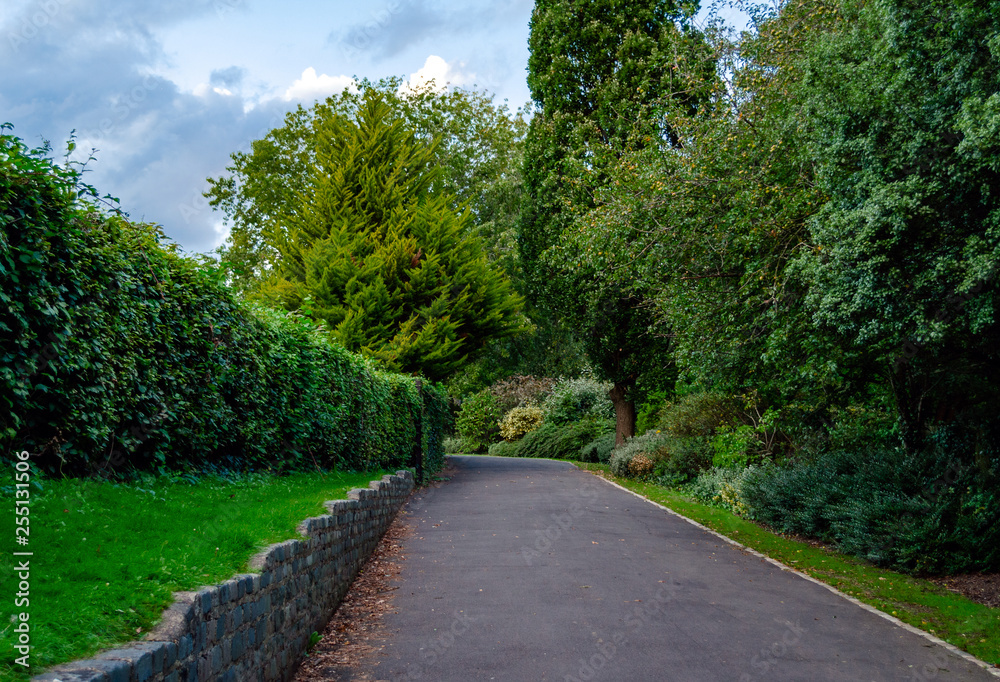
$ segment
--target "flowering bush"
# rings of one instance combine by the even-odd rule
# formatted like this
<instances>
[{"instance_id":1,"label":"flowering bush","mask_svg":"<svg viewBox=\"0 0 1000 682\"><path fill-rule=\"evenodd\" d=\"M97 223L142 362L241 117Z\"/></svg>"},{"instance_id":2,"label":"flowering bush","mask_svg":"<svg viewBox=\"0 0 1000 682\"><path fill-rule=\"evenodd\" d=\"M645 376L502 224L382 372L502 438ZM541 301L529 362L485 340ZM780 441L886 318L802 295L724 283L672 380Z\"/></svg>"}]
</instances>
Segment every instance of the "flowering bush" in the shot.
<instances>
[{"instance_id":1,"label":"flowering bush","mask_svg":"<svg viewBox=\"0 0 1000 682\"><path fill-rule=\"evenodd\" d=\"M501 438L508 442L516 441L522 438L525 434L538 428L543 423L543 414L541 408L534 406L516 407L508 412L499 424Z\"/></svg>"}]
</instances>

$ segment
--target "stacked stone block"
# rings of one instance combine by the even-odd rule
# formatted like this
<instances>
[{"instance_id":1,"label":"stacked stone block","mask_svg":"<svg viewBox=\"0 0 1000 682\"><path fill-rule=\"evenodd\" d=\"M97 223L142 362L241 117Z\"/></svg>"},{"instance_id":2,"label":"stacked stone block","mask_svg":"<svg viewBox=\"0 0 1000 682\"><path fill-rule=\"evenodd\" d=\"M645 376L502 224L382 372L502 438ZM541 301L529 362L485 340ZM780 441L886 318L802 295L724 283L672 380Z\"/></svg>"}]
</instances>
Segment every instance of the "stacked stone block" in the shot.
<instances>
[{"instance_id":1,"label":"stacked stone block","mask_svg":"<svg viewBox=\"0 0 1000 682\"><path fill-rule=\"evenodd\" d=\"M251 560L251 568L259 573L237 576L221 584L193 592L176 594L174 604L165 612L160 625L143 640L98 655L92 659L65 664L32 679L38 682L263 682L290 680L314 632L322 631L357 575L415 485L411 472L401 471L372 482L369 488L349 491L348 499L325 503L330 514L308 519L298 526L303 538L272 545Z\"/></svg>"}]
</instances>

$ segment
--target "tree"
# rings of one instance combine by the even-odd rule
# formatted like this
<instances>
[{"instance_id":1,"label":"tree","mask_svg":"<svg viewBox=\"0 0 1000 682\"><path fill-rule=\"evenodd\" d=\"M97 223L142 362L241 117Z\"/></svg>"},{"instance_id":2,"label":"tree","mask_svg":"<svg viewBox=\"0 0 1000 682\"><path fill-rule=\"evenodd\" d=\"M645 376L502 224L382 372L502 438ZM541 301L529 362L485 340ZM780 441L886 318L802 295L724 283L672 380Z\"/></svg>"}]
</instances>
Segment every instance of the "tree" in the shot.
<instances>
[{"instance_id":1,"label":"tree","mask_svg":"<svg viewBox=\"0 0 1000 682\"><path fill-rule=\"evenodd\" d=\"M450 193L452 209L467 205L471 213L470 226L482 235L488 256L514 271L512 226L519 205L521 156L527 125L524 112L510 113L505 104L495 105L487 92L454 88L441 91L432 83L408 89L400 78L389 78L376 82L366 80L307 109L300 106L286 116L284 124L253 143L249 152L234 152L228 175L209 179L211 187L206 194L212 206L223 213L225 223L230 227L230 236L220 255L231 270L234 286L243 291L251 290L275 264L278 252L262 237L286 207L297 202L297 193L311 173L316 162L317 134L329 121L340 116L354 117L368 95L377 92L417 137L427 143L437 139L434 163L441 168L437 189Z\"/></svg>"},{"instance_id":2,"label":"tree","mask_svg":"<svg viewBox=\"0 0 1000 682\"><path fill-rule=\"evenodd\" d=\"M577 330L593 365L614 385L610 395L616 406L618 443L635 433L635 411L632 393L642 371L671 371L668 336L646 334L652 321L641 291L620 286L605 268L584 266L581 252L588 244L573 236L587 231L584 224L574 224L595 206L595 192L609 183L612 170L626 151L660 139L678 145L674 131L662 125L662 107L695 107L702 94L679 86L692 68L711 74L712 65L699 58L701 39L689 22L697 6L656 0L628 4L618 1L538 0L532 17L528 82L537 110L528 130L525 161L526 201L519 228L518 240L528 298Z\"/></svg>"},{"instance_id":3,"label":"tree","mask_svg":"<svg viewBox=\"0 0 1000 682\"><path fill-rule=\"evenodd\" d=\"M668 120L683 144L649 146L625 157L595 214L586 240L600 244L623 285L633 279L648 291L661 325L672 332L679 364L702 383L733 392L759 388L766 398L818 416L837 404L887 399L895 402L904 443L914 451L934 425L962 421L976 429L994 416L998 385L997 264L1000 258L995 187L1000 172L996 97L997 3L955 5L947 2L797 0L757 19L756 30L734 43L718 35L714 45L730 82L693 116L672 110Z\"/></svg>"},{"instance_id":4,"label":"tree","mask_svg":"<svg viewBox=\"0 0 1000 682\"><path fill-rule=\"evenodd\" d=\"M280 255L258 295L292 310L302 310L327 325L345 347L382 360L387 366L405 372L419 372L434 380L442 380L479 351L486 340L515 333L521 329L520 300L501 271L488 262L479 238L470 233L470 212L456 208L455 196L443 188L436 140L429 144L414 132L377 89L367 89L352 114L337 113L318 121L314 129L313 167L293 200L279 206L260 237Z\"/></svg>"},{"instance_id":5,"label":"tree","mask_svg":"<svg viewBox=\"0 0 1000 682\"><path fill-rule=\"evenodd\" d=\"M863 353L873 370L868 376L851 378L856 391L874 380L889 387L899 415L904 443L912 450L919 449L933 426L956 421L976 430L996 418L1000 372L1000 286L997 278L1000 261L1000 204L995 187L1000 186L999 75L996 66L1000 53L1000 2L958 3L944 1L882 0L870 3L842 0L835 7L841 20L823 40L816 40L804 55L799 96L808 115L809 150L819 187L829 198L809 222L809 249L801 249L794 262L795 273L808 288L807 304L812 313L812 338L848 353Z\"/></svg>"},{"instance_id":6,"label":"tree","mask_svg":"<svg viewBox=\"0 0 1000 682\"><path fill-rule=\"evenodd\" d=\"M808 159L804 158L800 103L789 90L801 75L793 62L802 45L801 24L819 28L824 15L815 7L788 6L781 20L761 20L757 31L737 41L720 26L708 26L704 33L705 62L715 63L728 80L706 77L705 71L693 68L679 75L681 91L703 93L697 107L664 107L664 123L675 135L627 152L616 166L588 221L576 237L578 258L584 265L610 271L620 287L641 291L654 313L653 327L671 335L674 355L687 380L734 394L758 388L768 401L784 391L796 392L796 401L815 399L801 394L804 375L824 386L837 382L837 376L816 380L824 368L804 362L794 345L783 342L794 320L802 323L802 288L787 282L786 266L804 239L806 219L815 212L820 200Z\"/></svg>"}]
</instances>

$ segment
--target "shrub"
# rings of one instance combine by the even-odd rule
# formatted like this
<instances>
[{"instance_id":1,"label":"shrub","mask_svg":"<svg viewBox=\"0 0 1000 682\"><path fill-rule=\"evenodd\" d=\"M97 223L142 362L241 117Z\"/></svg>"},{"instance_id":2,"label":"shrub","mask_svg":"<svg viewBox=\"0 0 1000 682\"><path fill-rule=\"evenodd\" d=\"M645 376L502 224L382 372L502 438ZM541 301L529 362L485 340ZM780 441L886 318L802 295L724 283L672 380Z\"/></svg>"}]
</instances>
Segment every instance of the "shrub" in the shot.
<instances>
[{"instance_id":1,"label":"shrub","mask_svg":"<svg viewBox=\"0 0 1000 682\"><path fill-rule=\"evenodd\" d=\"M572 459L578 455L582 447L613 427L609 421L605 420L589 419L565 424L544 423L541 427L525 435L523 439L517 442L516 455L520 457L531 457L561 459Z\"/></svg>"},{"instance_id":2,"label":"shrub","mask_svg":"<svg viewBox=\"0 0 1000 682\"><path fill-rule=\"evenodd\" d=\"M670 487L685 483L695 478L703 471L711 467L712 463L712 449L706 438L692 437L688 438L668 437L666 443L655 450L653 454L655 465L655 476L658 484Z\"/></svg>"},{"instance_id":3,"label":"shrub","mask_svg":"<svg viewBox=\"0 0 1000 682\"><path fill-rule=\"evenodd\" d=\"M542 404L549 395L556 383L556 379L544 377L540 378L528 375L519 375L494 383L489 389L496 399L501 410L504 415L515 408Z\"/></svg>"},{"instance_id":4,"label":"shrub","mask_svg":"<svg viewBox=\"0 0 1000 682\"><path fill-rule=\"evenodd\" d=\"M614 418L613 404L607 395L612 385L585 378L579 379L560 379L542 405L545 422L553 424L565 424L586 419L595 419L600 420Z\"/></svg>"},{"instance_id":5,"label":"shrub","mask_svg":"<svg viewBox=\"0 0 1000 682\"><path fill-rule=\"evenodd\" d=\"M648 396L646 401L640 407L637 415L636 432L637 435L641 435L650 430L656 430L659 423L663 420L665 413L670 407L672 403L670 401L671 393L664 391L656 391Z\"/></svg>"},{"instance_id":6,"label":"shrub","mask_svg":"<svg viewBox=\"0 0 1000 682\"><path fill-rule=\"evenodd\" d=\"M502 440L489 446L488 451L489 455L493 456L516 457L518 448L518 442L508 442Z\"/></svg>"},{"instance_id":7,"label":"shrub","mask_svg":"<svg viewBox=\"0 0 1000 682\"><path fill-rule=\"evenodd\" d=\"M931 445L923 452L908 455L900 448L871 447L837 451L785 467L771 465L749 469L741 478L736 490L752 516L782 532L805 534L836 543L841 550L899 571L940 573L995 570L1000 567L1000 451L995 437L977 444L956 437L944 428L932 437Z\"/></svg>"},{"instance_id":8,"label":"shrub","mask_svg":"<svg viewBox=\"0 0 1000 682\"><path fill-rule=\"evenodd\" d=\"M711 441L711 445L713 452L712 464L718 467L746 468L752 461L757 440L754 427L747 425L741 425L735 428L721 427Z\"/></svg>"},{"instance_id":9,"label":"shrub","mask_svg":"<svg viewBox=\"0 0 1000 682\"><path fill-rule=\"evenodd\" d=\"M629 474L634 477L639 478L652 474L654 467L654 461L641 452L632 457L628 464Z\"/></svg>"},{"instance_id":10,"label":"shrub","mask_svg":"<svg viewBox=\"0 0 1000 682\"><path fill-rule=\"evenodd\" d=\"M304 318L242 303L224 284L225 275L211 262L182 257L164 239L159 228L101 212L81 198L97 192L80 184L77 172L54 165L44 149L32 151L0 128L0 284L4 310L0 324L7 339L4 362L0 364L0 430L12 453L27 449L42 472L67 475L118 474L160 469L287 469L318 466L343 469L390 468L408 464L416 432L416 420L423 415L425 469L429 471L442 459L441 438L447 422L445 396L440 387L426 382L421 401L412 378L383 372L371 361L349 353Z\"/></svg>"},{"instance_id":11,"label":"shrub","mask_svg":"<svg viewBox=\"0 0 1000 682\"><path fill-rule=\"evenodd\" d=\"M470 452L485 452L488 446L499 439L499 422L501 413L498 403L492 393L487 389L475 394L463 402L456 420L456 427L459 435Z\"/></svg>"},{"instance_id":12,"label":"shrub","mask_svg":"<svg viewBox=\"0 0 1000 682\"><path fill-rule=\"evenodd\" d=\"M713 437L718 429L724 425L734 424L739 421L741 410L737 400L720 394L706 392L686 395L663 410L663 416L657 427L661 430L680 437Z\"/></svg>"},{"instance_id":13,"label":"shrub","mask_svg":"<svg viewBox=\"0 0 1000 682\"><path fill-rule=\"evenodd\" d=\"M443 440L443 449L446 454L461 454L466 452L464 441L458 437L448 437Z\"/></svg>"},{"instance_id":14,"label":"shrub","mask_svg":"<svg viewBox=\"0 0 1000 682\"><path fill-rule=\"evenodd\" d=\"M631 475L630 463L635 456L640 454L649 459L653 459L654 453L669 442L669 435L662 433L649 432L645 434L628 439L624 444L613 451L609 461L612 473L618 476L627 477Z\"/></svg>"},{"instance_id":15,"label":"shrub","mask_svg":"<svg viewBox=\"0 0 1000 682\"><path fill-rule=\"evenodd\" d=\"M616 440L616 435L613 431L597 438L581 448L580 455L580 460L586 462L593 462L608 463L615 446Z\"/></svg>"},{"instance_id":16,"label":"shrub","mask_svg":"<svg viewBox=\"0 0 1000 682\"><path fill-rule=\"evenodd\" d=\"M519 440L527 433L536 429L542 424L543 418L541 407L533 406L514 408L504 416L499 425L501 438L509 442Z\"/></svg>"}]
</instances>

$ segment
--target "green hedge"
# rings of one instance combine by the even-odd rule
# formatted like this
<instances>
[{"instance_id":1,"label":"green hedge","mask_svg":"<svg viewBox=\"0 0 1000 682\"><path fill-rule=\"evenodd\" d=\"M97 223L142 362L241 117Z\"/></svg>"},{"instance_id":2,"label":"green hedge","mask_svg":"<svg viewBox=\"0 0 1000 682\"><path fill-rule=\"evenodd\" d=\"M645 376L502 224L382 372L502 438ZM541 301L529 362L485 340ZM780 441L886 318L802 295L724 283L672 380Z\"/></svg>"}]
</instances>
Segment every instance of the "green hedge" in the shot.
<instances>
[{"instance_id":1,"label":"green hedge","mask_svg":"<svg viewBox=\"0 0 1000 682\"><path fill-rule=\"evenodd\" d=\"M416 419L423 414L425 472L437 471L443 459L441 441L448 412L444 389L424 383L423 406L412 378L381 372L373 362L345 351L303 318L246 304L234 298L213 262L180 256L155 227L96 210L95 192L80 183L77 171L54 165L45 149L29 150L15 137L0 133L0 332L5 338L0 365L0 415L5 457L28 449L40 470L68 475L159 468L238 469L292 469L307 466L346 469L389 468L409 464L416 433Z\"/></svg>"}]
</instances>

